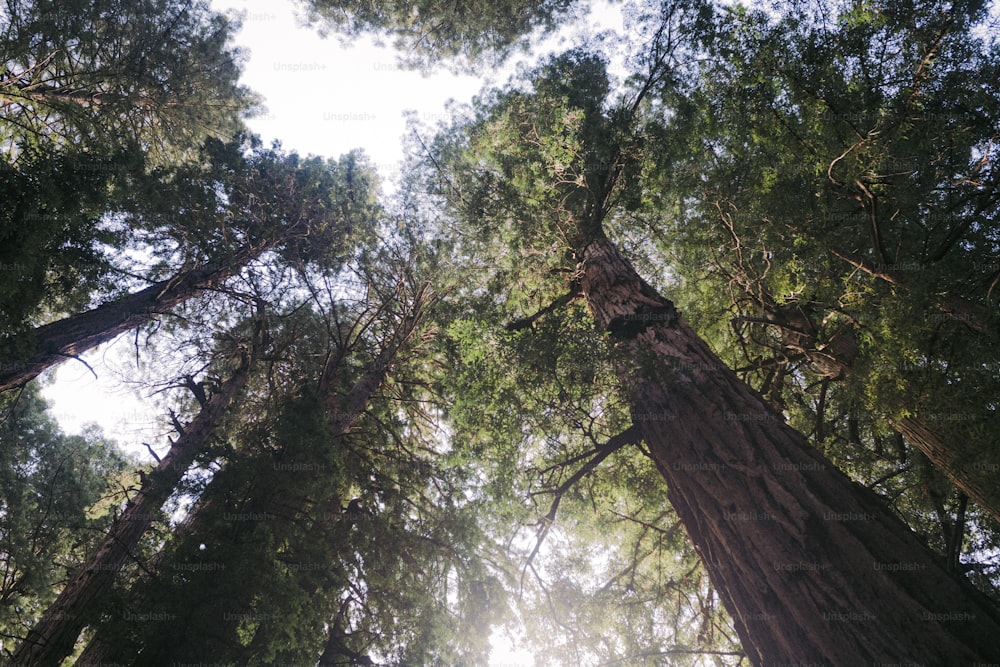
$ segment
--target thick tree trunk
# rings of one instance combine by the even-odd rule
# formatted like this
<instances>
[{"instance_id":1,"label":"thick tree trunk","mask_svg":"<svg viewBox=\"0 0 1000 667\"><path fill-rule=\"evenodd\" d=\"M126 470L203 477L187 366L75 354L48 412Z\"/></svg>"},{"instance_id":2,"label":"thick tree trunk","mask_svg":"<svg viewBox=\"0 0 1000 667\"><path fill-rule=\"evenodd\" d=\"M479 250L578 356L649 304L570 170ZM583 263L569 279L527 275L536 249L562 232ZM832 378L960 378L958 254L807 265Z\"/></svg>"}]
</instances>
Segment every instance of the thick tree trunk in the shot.
<instances>
[{"instance_id":1,"label":"thick tree trunk","mask_svg":"<svg viewBox=\"0 0 1000 667\"><path fill-rule=\"evenodd\" d=\"M269 247L273 243L240 253L232 262L222 267L201 267L183 273L112 302L106 303L91 310L44 325L24 335L25 341L11 340L4 345L10 350L31 349L27 358L9 358L0 363L0 392L21 386L51 367L69 358L75 357L149 321L153 315L169 312L173 308L203 291L217 287L237 272L243 266Z\"/></svg>"},{"instance_id":2,"label":"thick tree trunk","mask_svg":"<svg viewBox=\"0 0 1000 667\"><path fill-rule=\"evenodd\" d=\"M856 485L817 452L752 390L737 378L674 311L672 304L643 281L614 245L602 237L586 247L580 267L582 291L598 324L609 331L623 357L618 374L629 395L633 418L667 482L671 499L729 612L753 665L814 664L841 666L884 664L967 665L1000 661L1000 624L994 608L943 570L930 550L868 490Z\"/></svg>"},{"instance_id":3,"label":"thick tree trunk","mask_svg":"<svg viewBox=\"0 0 1000 667\"><path fill-rule=\"evenodd\" d=\"M110 590L115 578L184 474L207 443L227 410L246 385L253 360L247 355L238 369L205 404L197 416L172 445L168 453L146 477L141 489L129 502L125 510L93 555L77 572L18 648L14 655L15 663L20 666L58 665L72 651L81 631L90 620L89 615Z\"/></svg>"}]
</instances>

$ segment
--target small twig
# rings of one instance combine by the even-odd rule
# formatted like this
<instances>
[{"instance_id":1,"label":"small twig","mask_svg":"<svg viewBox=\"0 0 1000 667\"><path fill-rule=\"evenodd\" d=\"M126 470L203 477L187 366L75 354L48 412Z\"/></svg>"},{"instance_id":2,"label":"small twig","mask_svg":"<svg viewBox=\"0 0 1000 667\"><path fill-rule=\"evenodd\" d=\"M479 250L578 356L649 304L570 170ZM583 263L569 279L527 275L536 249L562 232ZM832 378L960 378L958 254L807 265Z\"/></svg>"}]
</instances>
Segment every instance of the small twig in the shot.
<instances>
[{"instance_id":1,"label":"small twig","mask_svg":"<svg viewBox=\"0 0 1000 667\"><path fill-rule=\"evenodd\" d=\"M90 365L79 356L71 354L58 352L57 355L73 359L79 362L85 366L93 375L95 379L99 379L98 375Z\"/></svg>"},{"instance_id":2,"label":"small twig","mask_svg":"<svg viewBox=\"0 0 1000 667\"><path fill-rule=\"evenodd\" d=\"M171 422L174 428L179 435L183 437L185 430L183 426L180 422L175 412L171 409L170 416Z\"/></svg>"},{"instance_id":3,"label":"small twig","mask_svg":"<svg viewBox=\"0 0 1000 667\"><path fill-rule=\"evenodd\" d=\"M158 463L162 462L160 458L149 443L143 442L142 444L145 446L151 455L156 461Z\"/></svg>"}]
</instances>

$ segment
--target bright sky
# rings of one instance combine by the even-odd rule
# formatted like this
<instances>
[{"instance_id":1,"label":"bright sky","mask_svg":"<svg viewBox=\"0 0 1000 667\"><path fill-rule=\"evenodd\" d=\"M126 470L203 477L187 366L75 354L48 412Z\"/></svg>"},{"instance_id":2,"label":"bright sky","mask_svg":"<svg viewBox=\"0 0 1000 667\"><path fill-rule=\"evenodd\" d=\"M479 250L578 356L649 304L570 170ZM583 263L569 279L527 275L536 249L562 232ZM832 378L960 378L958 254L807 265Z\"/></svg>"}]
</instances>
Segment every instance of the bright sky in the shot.
<instances>
[{"instance_id":1,"label":"bright sky","mask_svg":"<svg viewBox=\"0 0 1000 667\"><path fill-rule=\"evenodd\" d=\"M267 114L252 120L249 126L266 140L279 139L286 149L334 157L359 147L364 149L386 179L396 174L401 153L401 139L405 131L402 110L411 109L429 123L444 117L445 103L450 97L467 102L482 86L481 79L439 73L429 77L398 68L391 48L375 46L370 39L358 39L345 49L334 35L322 40L315 30L300 26L296 9L290 1L214 0L213 6L219 10L234 9L246 12L238 43L251 51L243 81L266 97Z\"/></svg>"},{"instance_id":2,"label":"bright sky","mask_svg":"<svg viewBox=\"0 0 1000 667\"><path fill-rule=\"evenodd\" d=\"M245 12L242 29L235 38L238 45L248 50L243 82L265 97L266 114L249 120L248 126L267 143L279 139L286 150L335 157L359 147L366 152L390 188L399 168L405 131L404 111L412 111L429 126L446 117L447 101L467 102L485 86L506 82L513 65L497 73L489 80L440 72L429 76L398 68L391 48L375 46L371 39L358 39L345 48L334 35L322 40L316 31L302 26L291 0L212 0L213 7L220 11L234 10ZM134 351L132 336L122 336L115 342L83 357L98 375L98 379L82 364L70 361L57 368L56 382L45 389L44 395L55 403L54 414L67 432L77 432L87 422L96 422L131 451L144 453L141 438L163 440L147 405L119 382ZM593 3L592 13L577 34L589 34L600 26L621 29L621 16L603 0ZM567 46L555 37L544 44L545 51Z\"/></svg>"},{"instance_id":3,"label":"bright sky","mask_svg":"<svg viewBox=\"0 0 1000 667\"><path fill-rule=\"evenodd\" d=\"M405 129L404 110L415 111L419 119L431 125L445 117L445 104L450 99L466 103L487 83L504 83L512 67L498 73L492 81L440 72L430 76L398 68L391 49L374 45L371 39L358 39L345 49L334 35L322 40L314 30L303 27L290 0L213 0L212 5L220 11L233 9L247 12L236 43L248 50L243 82L265 97L267 113L247 123L267 143L278 138L286 150L335 157L355 148L363 148L390 187L398 171ZM76 434L88 423L97 423L131 453L148 458L142 443L147 441L162 453L169 428L147 399L122 382L134 360L134 336L122 335L115 343L83 356L98 377L79 362L69 361L58 368L53 382L42 392L53 404L53 412L65 431ZM529 654L518 650L512 639L498 632L490 638L494 647L492 667L530 667L535 663ZM620 20L602 4L593 12L605 17L602 24L620 28ZM589 32L594 23L589 22L583 32Z\"/></svg>"},{"instance_id":4,"label":"bright sky","mask_svg":"<svg viewBox=\"0 0 1000 667\"><path fill-rule=\"evenodd\" d=\"M397 67L391 48L375 46L371 39L358 39L345 49L335 36L322 40L315 31L302 26L291 0L213 0L213 6L220 11L235 10L246 12L237 43L248 51L243 82L264 96L267 112L247 123L266 142L279 139L286 150L335 157L355 148L363 148L390 187L398 172L405 129L404 111L414 111L419 119L431 125L445 117L447 101L467 102L487 84L505 83L512 65L488 80L439 72L429 77ZM83 356L98 377L81 363L72 361L60 365L43 394L54 403L53 412L66 432L78 432L86 423L97 423L129 450L145 455L142 439L154 444L161 443L165 429L157 427L159 417L150 411L150 404L121 383L134 353L134 337L126 335L109 345ZM599 16L601 25L621 29L621 17L605 3L596 1L590 17ZM594 20L587 20L579 33L587 34L598 27ZM559 48L562 43L553 38L544 44L547 50Z\"/></svg>"}]
</instances>

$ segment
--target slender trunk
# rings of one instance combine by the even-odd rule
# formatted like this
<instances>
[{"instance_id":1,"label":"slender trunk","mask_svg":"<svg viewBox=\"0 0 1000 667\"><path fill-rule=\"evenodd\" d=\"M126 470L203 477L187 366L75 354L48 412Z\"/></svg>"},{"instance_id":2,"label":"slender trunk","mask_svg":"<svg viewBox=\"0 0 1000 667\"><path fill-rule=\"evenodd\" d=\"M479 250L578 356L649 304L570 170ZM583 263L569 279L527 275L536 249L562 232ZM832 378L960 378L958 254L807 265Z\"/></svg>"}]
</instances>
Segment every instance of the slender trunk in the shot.
<instances>
[{"instance_id":1,"label":"slender trunk","mask_svg":"<svg viewBox=\"0 0 1000 667\"><path fill-rule=\"evenodd\" d=\"M975 470L976 462L956 460L955 450L945 444L941 434L917 416L890 420L893 427L918 449L939 469L944 472L954 485L987 512L1000 524L1000 501L998 501L995 482L991 488L982 483L982 478L988 477L995 478L996 471L988 464L974 473L967 471L970 466Z\"/></svg>"},{"instance_id":2,"label":"slender trunk","mask_svg":"<svg viewBox=\"0 0 1000 667\"><path fill-rule=\"evenodd\" d=\"M61 362L84 353L150 320L154 314L164 313L202 291L217 287L267 248L262 247L241 253L233 262L221 267L202 267L183 273L112 302L106 303L91 310L44 325L25 335L25 341L10 340L5 347L12 349L26 348L32 350L26 358L14 358L0 364L0 392L22 386L42 372Z\"/></svg>"},{"instance_id":3,"label":"slender trunk","mask_svg":"<svg viewBox=\"0 0 1000 667\"><path fill-rule=\"evenodd\" d=\"M121 644L112 640L108 622L96 626L96 631L72 667L98 667L116 664L112 653L123 650ZM213 500L206 497L207 490L196 502L182 522L174 528L174 539L181 539L185 536L196 533L199 527L199 517L203 517L209 512L208 508L213 504ZM161 549L148 560L139 576L141 580L146 580L160 571L166 552ZM129 600L132 608L141 609L143 605L134 596Z\"/></svg>"},{"instance_id":4,"label":"slender trunk","mask_svg":"<svg viewBox=\"0 0 1000 667\"><path fill-rule=\"evenodd\" d=\"M727 367L674 311L672 304L644 282L613 244L602 237L586 246L581 264L582 290L597 323L610 332L622 356L618 374L629 395L633 418L668 485L670 500L686 528L731 616L747 654L754 665L796 664L861 665L892 663L948 665L1000 662L1000 623L994 610L970 589L946 573L934 556L875 494L853 483L815 450Z\"/></svg>"},{"instance_id":5,"label":"slender trunk","mask_svg":"<svg viewBox=\"0 0 1000 667\"><path fill-rule=\"evenodd\" d=\"M197 455L205 446L229 407L246 386L250 374L251 360L247 355L239 368L206 403L196 417L172 445L168 453L146 477L141 489L129 502L125 510L96 551L76 573L14 653L15 663L20 666L57 665L72 651L79 635L90 619L89 614L97 608L110 590L116 576L134 552L136 546Z\"/></svg>"},{"instance_id":6,"label":"slender trunk","mask_svg":"<svg viewBox=\"0 0 1000 667\"><path fill-rule=\"evenodd\" d=\"M210 650L213 656L229 652L233 656L237 655L237 645L225 643L237 635L237 627L249 608L249 598L261 591L248 584L245 590L247 600L228 598L212 609L192 609L193 618L211 625L212 633L205 633L203 625L188 618L176 619L157 629L152 641L143 646L142 655L136 663L135 647L117 646L104 626L100 627L78 661L78 665L121 664L194 664ZM414 300L409 315L383 346L375 360L345 395L335 391L333 387L337 371L333 366L341 366L343 357L335 357L323 371L318 390L326 397L324 402L331 438L338 438L348 433L366 411L390 372L392 363L421 320L425 294L420 290ZM304 504L307 499L289 488L287 493L274 494L271 486L268 494L257 492L250 495L263 503L255 512L274 516L273 522L298 514L303 506L290 507L288 499L297 498ZM201 512L188 519L187 537L199 533ZM296 488L308 488L310 482L300 472L295 478ZM155 560L156 566L151 568L154 573L168 556L160 552ZM184 635L185 628L196 627L201 634L194 637ZM132 605L144 612L141 601L132 600ZM212 494L211 482L202 498ZM206 509L214 504L198 502L201 508ZM319 470L309 474L320 475ZM277 502L280 507L268 505Z\"/></svg>"},{"instance_id":7,"label":"slender trunk","mask_svg":"<svg viewBox=\"0 0 1000 667\"><path fill-rule=\"evenodd\" d=\"M1000 523L1000 497L989 489L996 487L994 480L996 468L980 461L971 461L958 456L955 447L947 445L940 432L930 426L917 412L916 416L889 420L890 424L949 478L952 483ZM788 355L801 355L810 361L816 371L828 378L840 380L849 373L856 356L857 346L852 337L848 343L848 331L841 333L822 350L817 349L815 336L799 336L790 346L788 332L806 329L815 330L811 320L793 321L773 306L762 323L771 324L782 330L784 349ZM976 436L972 433L966 433L967 437L975 441ZM838 337L843 343L836 345Z\"/></svg>"}]
</instances>

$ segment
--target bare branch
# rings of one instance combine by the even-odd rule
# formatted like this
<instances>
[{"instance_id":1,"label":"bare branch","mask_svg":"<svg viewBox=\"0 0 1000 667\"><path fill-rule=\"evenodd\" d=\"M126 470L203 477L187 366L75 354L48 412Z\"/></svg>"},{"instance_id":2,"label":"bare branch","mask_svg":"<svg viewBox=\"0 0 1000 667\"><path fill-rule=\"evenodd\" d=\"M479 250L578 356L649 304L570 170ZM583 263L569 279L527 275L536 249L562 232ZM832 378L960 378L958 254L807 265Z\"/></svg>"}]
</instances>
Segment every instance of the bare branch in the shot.
<instances>
[{"instance_id":1,"label":"bare branch","mask_svg":"<svg viewBox=\"0 0 1000 667\"><path fill-rule=\"evenodd\" d=\"M161 459L149 443L143 442L142 444L146 447L150 454L155 460L158 463L160 463Z\"/></svg>"},{"instance_id":2,"label":"bare branch","mask_svg":"<svg viewBox=\"0 0 1000 667\"><path fill-rule=\"evenodd\" d=\"M73 359L81 363L91 372L95 379L99 379L98 375L90 365L79 356L77 355L67 353L57 352L57 355Z\"/></svg>"},{"instance_id":3,"label":"bare branch","mask_svg":"<svg viewBox=\"0 0 1000 667\"><path fill-rule=\"evenodd\" d=\"M530 316L513 321L505 325L505 329L512 332L521 330L532 327L535 321L548 314L572 302L581 296L580 284L578 280L575 280L570 283L570 290L565 294L557 298L551 303Z\"/></svg>"},{"instance_id":4,"label":"bare branch","mask_svg":"<svg viewBox=\"0 0 1000 667\"><path fill-rule=\"evenodd\" d=\"M641 434L639 428L633 424L626 430L611 438L599 452L556 489L548 492L554 495L548 512L539 522L538 534L535 546L527 559L525 567L522 573L522 586L524 573L537 555L548 533L555 521L559 505L564 494L570 490L575 484L595 470L608 456L630 444L637 444L641 439Z\"/></svg>"}]
</instances>

